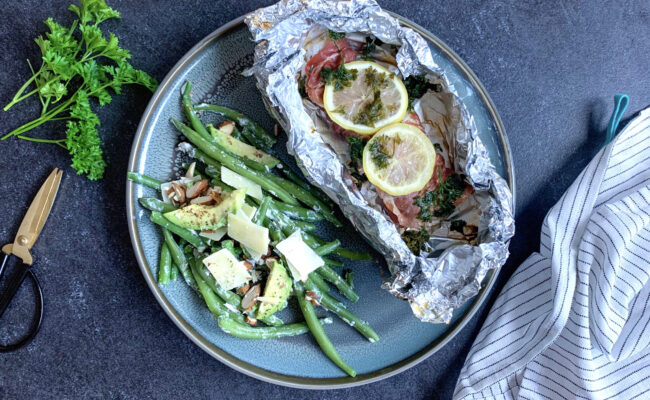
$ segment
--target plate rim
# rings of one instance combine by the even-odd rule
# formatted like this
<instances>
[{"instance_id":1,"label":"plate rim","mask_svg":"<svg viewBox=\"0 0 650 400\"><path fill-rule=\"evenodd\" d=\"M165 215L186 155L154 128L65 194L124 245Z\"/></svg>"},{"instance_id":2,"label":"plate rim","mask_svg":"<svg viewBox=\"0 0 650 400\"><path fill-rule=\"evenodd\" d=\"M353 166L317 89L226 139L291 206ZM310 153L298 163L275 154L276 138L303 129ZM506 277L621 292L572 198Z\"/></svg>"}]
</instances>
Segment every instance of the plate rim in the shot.
<instances>
[{"instance_id":1,"label":"plate rim","mask_svg":"<svg viewBox=\"0 0 650 400\"><path fill-rule=\"evenodd\" d=\"M126 184L126 214L130 238L138 265L150 290L163 310L172 321L188 338L209 355L226 365L241 373L269 383L294 388L320 390L348 388L379 381L403 372L423 361L447 344L472 319L491 291L499 271L490 273L488 280L464 315L459 318L443 335L418 352L392 365L357 377L321 378L302 377L278 373L264 369L239 359L209 341L200 334L175 310L158 285L145 257L135 221L135 204L134 183L127 179ZM455 52L437 37L419 25L391 11L386 11L392 16L398 19L401 24L415 30L436 46L459 69L474 88L483 105L494 123L507 175L506 180L512 192L513 202L513 215L516 202L516 190L514 170L510 145L503 124L491 98L474 73ZM171 82L182 69L188 64L207 46L224 34L244 23L245 14L221 26L206 36L189 50L168 72L151 98L141 118L132 143L127 170L137 172L136 167L141 157L139 149L143 140L146 126L151 122L153 110L158 107Z\"/></svg>"}]
</instances>

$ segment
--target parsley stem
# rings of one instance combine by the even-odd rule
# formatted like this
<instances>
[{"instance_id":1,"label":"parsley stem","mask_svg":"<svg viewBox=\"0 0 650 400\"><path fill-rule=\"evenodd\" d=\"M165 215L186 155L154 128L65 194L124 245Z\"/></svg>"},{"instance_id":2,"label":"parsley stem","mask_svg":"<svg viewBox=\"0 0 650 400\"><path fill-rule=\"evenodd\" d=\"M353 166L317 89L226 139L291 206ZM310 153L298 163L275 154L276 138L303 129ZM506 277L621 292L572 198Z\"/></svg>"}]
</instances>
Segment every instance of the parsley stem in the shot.
<instances>
[{"instance_id":1,"label":"parsley stem","mask_svg":"<svg viewBox=\"0 0 650 400\"><path fill-rule=\"evenodd\" d=\"M34 91L30 92L30 94L25 96L20 96L29 86L37 77L40 73L40 69L39 72L27 80L19 89L14 96L10 103L9 103L2 109L5 111L9 110L13 105L19 102L23 99L34 93Z\"/></svg>"},{"instance_id":2,"label":"parsley stem","mask_svg":"<svg viewBox=\"0 0 650 400\"><path fill-rule=\"evenodd\" d=\"M47 143L56 144L65 149L66 149L66 146L61 143L66 140L65 138L59 139L43 139L30 137L21 135L17 135L18 138L21 139L33 142L43 143Z\"/></svg>"},{"instance_id":3,"label":"parsley stem","mask_svg":"<svg viewBox=\"0 0 650 400\"><path fill-rule=\"evenodd\" d=\"M76 97L74 94L71 98L56 107L40 117L29 122L17 128L0 138L0 140L4 140L12 136L19 135L41 125L60 113L64 111L72 104Z\"/></svg>"}]
</instances>

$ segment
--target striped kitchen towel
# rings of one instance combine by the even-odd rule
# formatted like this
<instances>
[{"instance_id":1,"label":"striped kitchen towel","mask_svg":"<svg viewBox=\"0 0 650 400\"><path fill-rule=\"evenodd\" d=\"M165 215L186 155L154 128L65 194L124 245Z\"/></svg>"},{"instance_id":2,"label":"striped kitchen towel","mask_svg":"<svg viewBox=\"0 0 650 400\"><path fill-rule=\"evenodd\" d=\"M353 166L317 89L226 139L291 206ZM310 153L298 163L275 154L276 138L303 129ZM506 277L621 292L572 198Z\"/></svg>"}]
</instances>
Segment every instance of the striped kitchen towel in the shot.
<instances>
[{"instance_id":1,"label":"striped kitchen towel","mask_svg":"<svg viewBox=\"0 0 650 400\"><path fill-rule=\"evenodd\" d=\"M645 109L612 142L601 150L547 215L542 228L540 248L523 263L509 280L493 306L465 362L454 395L454 399L634 399L650 399L650 109Z\"/></svg>"}]
</instances>

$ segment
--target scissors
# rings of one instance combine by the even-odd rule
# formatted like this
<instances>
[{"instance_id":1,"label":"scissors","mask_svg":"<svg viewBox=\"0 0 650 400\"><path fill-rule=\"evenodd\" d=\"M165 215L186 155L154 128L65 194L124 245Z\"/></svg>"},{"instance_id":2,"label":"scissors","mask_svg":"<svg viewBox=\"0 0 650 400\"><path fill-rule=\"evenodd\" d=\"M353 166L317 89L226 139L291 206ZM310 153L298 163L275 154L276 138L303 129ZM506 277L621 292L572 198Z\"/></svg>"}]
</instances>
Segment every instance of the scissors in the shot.
<instances>
[{"instance_id":1,"label":"scissors","mask_svg":"<svg viewBox=\"0 0 650 400\"><path fill-rule=\"evenodd\" d=\"M4 293L0 293L0 318L2 316L13 299L26 277L30 277L35 288L36 302L35 312L32 324L28 332L18 341L12 344L0 344L0 352L9 352L20 348L30 342L38 332L41 324L43 312L43 300L42 291L38 280L31 269L33 261L30 251L42 229L49 214L61 181L62 171L58 169L54 169L35 196L19 228L14 242L3 246L1 251L5 254L0 267L0 280L2 280L8 261L12 255L22 260L22 265L17 265L15 273L9 278Z\"/></svg>"}]
</instances>

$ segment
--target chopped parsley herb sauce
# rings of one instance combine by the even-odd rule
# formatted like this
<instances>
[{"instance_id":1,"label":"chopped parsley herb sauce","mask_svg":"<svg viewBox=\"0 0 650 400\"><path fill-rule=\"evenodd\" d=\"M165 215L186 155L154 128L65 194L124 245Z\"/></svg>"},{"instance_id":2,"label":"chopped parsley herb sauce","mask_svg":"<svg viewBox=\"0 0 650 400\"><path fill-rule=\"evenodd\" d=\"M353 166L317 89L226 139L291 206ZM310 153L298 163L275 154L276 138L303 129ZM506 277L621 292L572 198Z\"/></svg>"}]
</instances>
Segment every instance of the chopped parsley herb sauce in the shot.
<instances>
[{"instance_id":1,"label":"chopped parsley herb sauce","mask_svg":"<svg viewBox=\"0 0 650 400\"><path fill-rule=\"evenodd\" d=\"M346 36L347 35L343 32L337 32L332 30L328 30L328 37L334 41L335 42L339 41L340 40Z\"/></svg>"},{"instance_id":2,"label":"chopped parsley herb sauce","mask_svg":"<svg viewBox=\"0 0 650 400\"><path fill-rule=\"evenodd\" d=\"M382 136L371 139L369 151L370 150L371 158L374 164L380 169L386 168L388 165L395 152L395 146L401 143L401 140L399 136L392 137Z\"/></svg>"},{"instance_id":3,"label":"chopped parsley herb sauce","mask_svg":"<svg viewBox=\"0 0 650 400\"><path fill-rule=\"evenodd\" d=\"M375 122L379 121L385 117L386 113L386 108L382 102L379 90L375 90L374 93L373 100L362 107L352 121L356 124L364 125L374 127Z\"/></svg>"},{"instance_id":4,"label":"chopped parsley herb sauce","mask_svg":"<svg viewBox=\"0 0 650 400\"><path fill-rule=\"evenodd\" d=\"M364 80L366 85L374 90L386 88L389 84L393 76L390 76L384 72L379 72L374 68L370 67L365 70Z\"/></svg>"},{"instance_id":5,"label":"chopped parsley herb sauce","mask_svg":"<svg viewBox=\"0 0 650 400\"><path fill-rule=\"evenodd\" d=\"M427 243L430 237L429 233L423 228L419 230L408 230L403 233L402 237L407 246L413 253L417 255L424 246L425 243Z\"/></svg>"},{"instance_id":6,"label":"chopped parsley herb sauce","mask_svg":"<svg viewBox=\"0 0 650 400\"><path fill-rule=\"evenodd\" d=\"M420 98L430 89L435 91L439 91L439 85L429 82L425 75L411 75L404 80L404 84L407 90L409 100L409 104L408 109L412 111L412 105L413 101Z\"/></svg>"},{"instance_id":7,"label":"chopped parsley herb sauce","mask_svg":"<svg viewBox=\"0 0 650 400\"><path fill-rule=\"evenodd\" d=\"M302 76L298 81L298 86L299 92L302 98L307 98L308 96L307 92L306 91L306 76Z\"/></svg>"},{"instance_id":8,"label":"chopped parsley herb sauce","mask_svg":"<svg viewBox=\"0 0 650 400\"><path fill-rule=\"evenodd\" d=\"M434 190L425 192L424 196L414 197L413 203L421 208L418 218L425 222L430 222L433 217L441 218L450 215L455 209L455 202L462 194L465 188L464 177L455 173L451 175Z\"/></svg>"},{"instance_id":9,"label":"chopped parsley herb sauce","mask_svg":"<svg viewBox=\"0 0 650 400\"><path fill-rule=\"evenodd\" d=\"M352 136L348 136L347 140L350 146L351 160L358 165L362 165L362 156L365 145L364 140Z\"/></svg>"},{"instance_id":10,"label":"chopped parsley herb sauce","mask_svg":"<svg viewBox=\"0 0 650 400\"><path fill-rule=\"evenodd\" d=\"M323 68L321 71L321 77L322 81L326 84L333 84L335 91L340 91L345 87L349 87L352 81L356 80L357 76L357 71L352 69L350 70L346 69L343 60L340 65L335 69Z\"/></svg>"},{"instance_id":11,"label":"chopped parsley herb sauce","mask_svg":"<svg viewBox=\"0 0 650 400\"><path fill-rule=\"evenodd\" d=\"M366 37L365 41L366 41L365 47L361 53L361 58L365 60L372 61L372 59L370 55L375 50L377 46L381 46L383 43L382 41L376 38Z\"/></svg>"}]
</instances>

